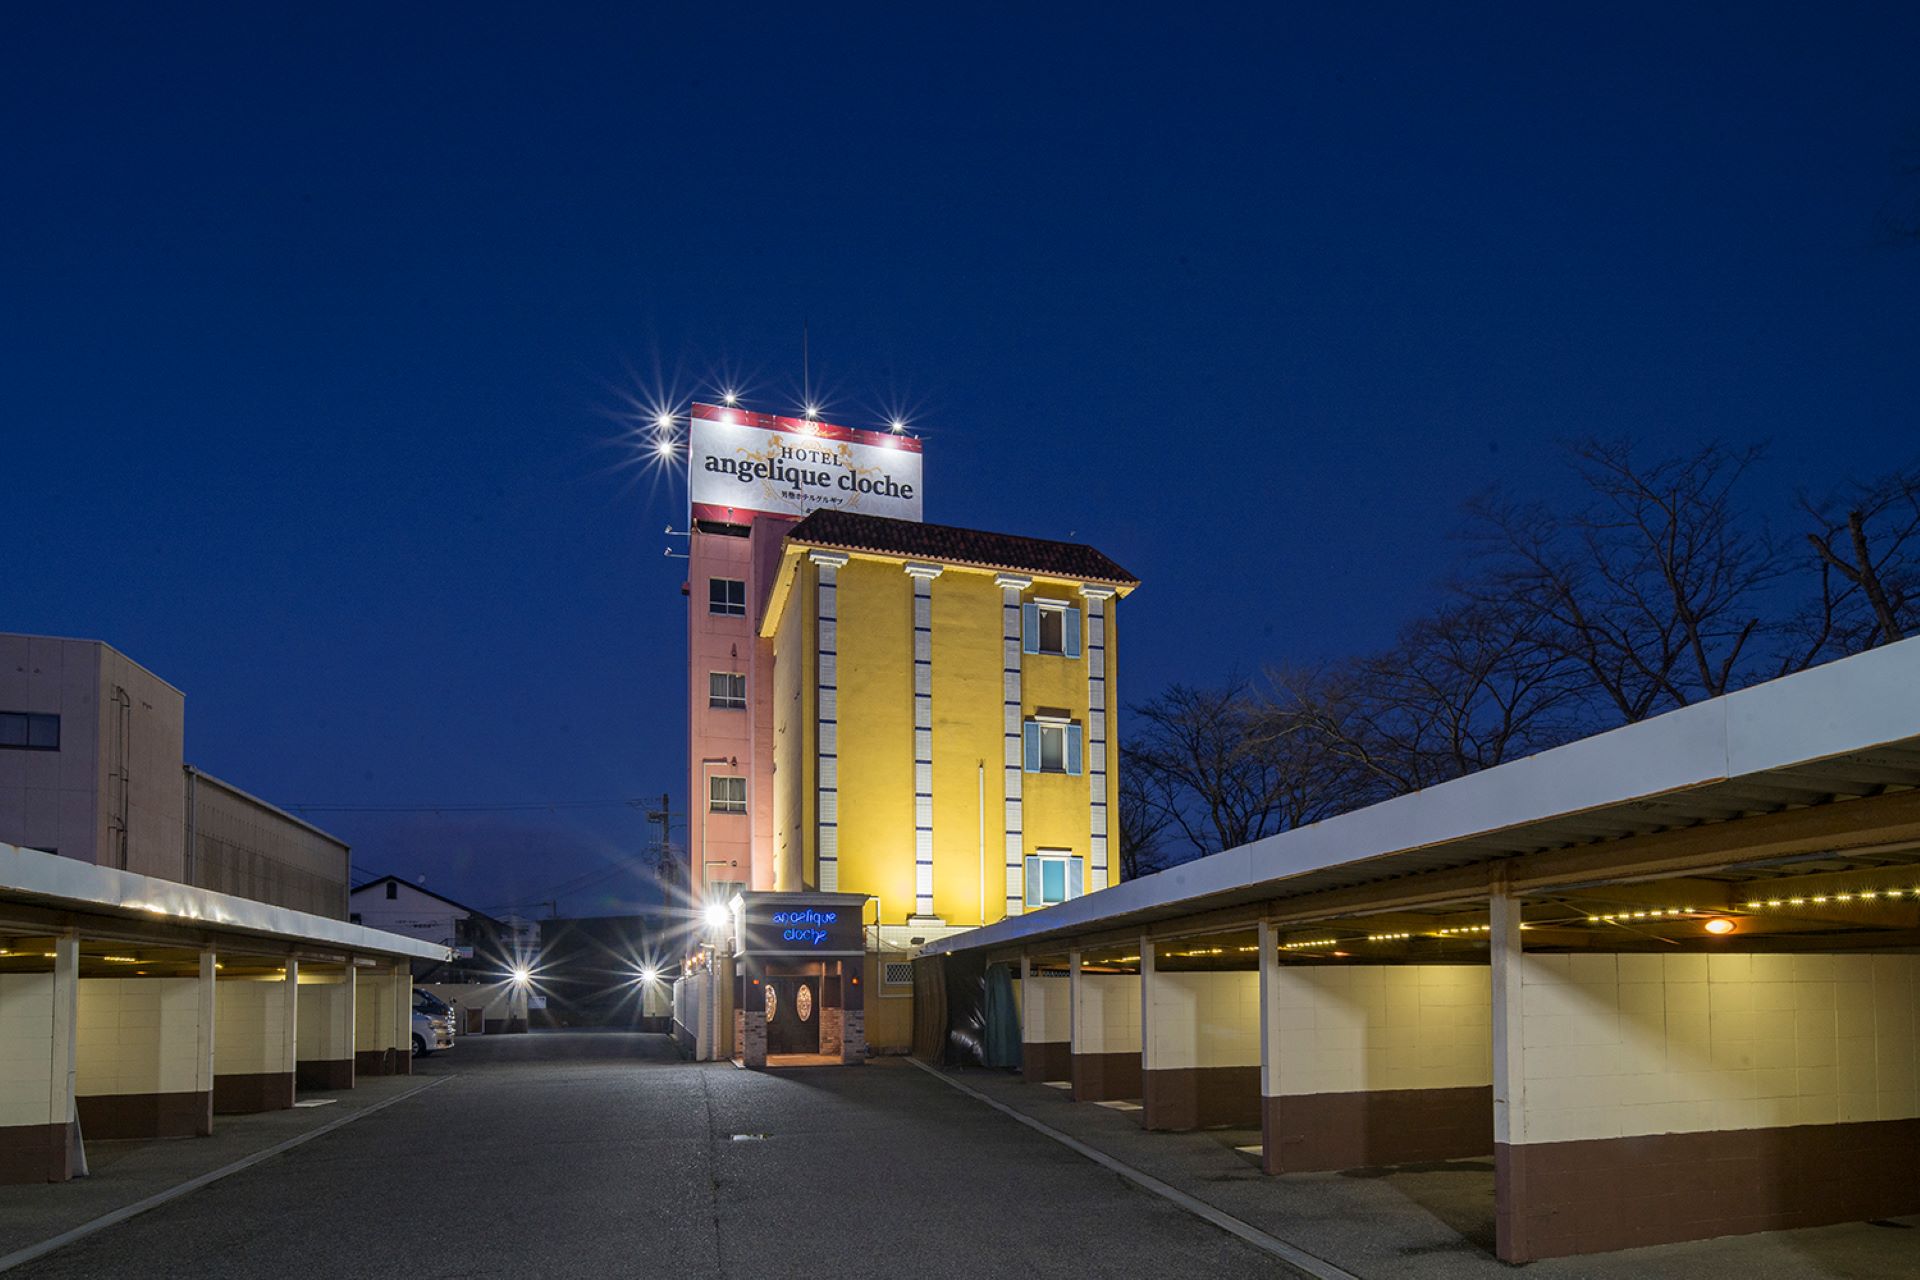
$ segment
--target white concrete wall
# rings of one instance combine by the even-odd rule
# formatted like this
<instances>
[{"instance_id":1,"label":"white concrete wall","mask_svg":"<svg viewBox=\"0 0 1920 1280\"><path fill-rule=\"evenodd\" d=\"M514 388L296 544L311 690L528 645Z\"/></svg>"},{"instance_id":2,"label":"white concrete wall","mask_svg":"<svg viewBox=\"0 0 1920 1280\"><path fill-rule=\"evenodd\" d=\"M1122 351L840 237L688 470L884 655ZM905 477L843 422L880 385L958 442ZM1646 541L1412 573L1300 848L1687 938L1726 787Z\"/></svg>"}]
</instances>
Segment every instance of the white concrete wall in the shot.
<instances>
[{"instance_id":1,"label":"white concrete wall","mask_svg":"<svg viewBox=\"0 0 1920 1280\"><path fill-rule=\"evenodd\" d=\"M1489 969L1477 965L1404 965L1280 966L1274 971L1268 1015L1269 1054L1268 1093L1273 1097L1363 1091L1434 1089L1488 1086L1493 1078Z\"/></svg>"},{"instance_id":2,"label":"white concrete wall","mask_svg":"<svg viewBox=\"0 0 1920 1280\"><path fill-rule=\"evenodd\" d=\"M1140 978L1135 975L1082 974L1078 1006L1075 1019L1073 1052L1081 1054L1138 1053L1142 1048Z\"/></svg>"},{"instance_id":3,"label":"white concrete wall","mask_svg":"<svg viewBox=\"0 0 1920 1280\"><path fill-rule=\"evenodd\" d=\"M284 1030L288 987L283 977L257 979L223 978L216 982L215 1074L235 1074L291 1073L296 1067L287 1057Z\"/></svg>"},{"instance_id":4,"label":"white concrete wall","mask_svg":"<svg viewBox=\"0 0 1920 1280\"><path fill-rule=\"evenodd\" d=\"M1020 984L1022 1043L1066 1042L1071 1038L1070 979L1064 976L1036 976L1027 977Z\"/></svg>"},{"instance_id":5,"label":"white concrete wall","mask_svg":"<svg viewBox=\"0 0 1920 1280\"><path fill-rule=\"evenodd\" d=\"M1577 954L1569 956L1526 955L1522 962L1521 1020L1525 1123L1514 1141L1539 1142L1905 1118L1920 1115L1920 1085L1915 1071L1916 1020L1920 1018L1920 955Z\"/></svg>"},{"instance_id":6,"label":"white concrete wall","mask_svg":"<svg viewBox=\"0 0 1920 1280\"><path fill-rule=\"evenodd\" d=\"M197 1092L205 1088L199 1072L199 980L191 978L84 978L79 981L76 1092L79 1096L132 1095Z\"/></svg>"},{"instance_id":7,"label":"white concrete wall","mask_svg":"<svg viewBox=\"0 0 1920 1280\"><path fill-rule=\"evenodd\" d=\"M354 1049L358 1052L400 1047L408 1043L404 1040L397 1043L394 1038L394 993L390 975L377 969L360 969L356 975L355 998Z\"/></svg>"},{"instance_id":8,"label":"white concrete wall","mask_svg":"<svg viewBox=\"0 0 1920 1280\"><path fill-rule=\"evenodd\" d=\"M0 1128L58 1123L71 1116L53 1116L54 1078L54 1020L55 974L47 973L0 974ZM61 1080L56 1085L64 1100L65 1083ZM71 1111L63 1102L60 1109Z\"/></svg>"},{"instance_id":9,"label":"white concrete wall","mask_svg":"<svg viewBox=\"0 0 1920 1280\"><path fill-rule=\"evenodd\" d=\"M1151 1070L1260 1065L1259 974L1250 972L1156 972L1147 980L1149 1006L1144 1067Z\"/></svg>"},{"instance_id":10,"label":"white concrete wall","mask_svg":"<svg viewBox=\"0 0 1920 1280\"><path fill-rule=\"evenodd\" d=\"M297 1056L300 1061L339 1061L351 1058L354 1052L353 988L338 974L304 972L299 973L299 992L296 1000Z\"/></svg>"}]
</instances>

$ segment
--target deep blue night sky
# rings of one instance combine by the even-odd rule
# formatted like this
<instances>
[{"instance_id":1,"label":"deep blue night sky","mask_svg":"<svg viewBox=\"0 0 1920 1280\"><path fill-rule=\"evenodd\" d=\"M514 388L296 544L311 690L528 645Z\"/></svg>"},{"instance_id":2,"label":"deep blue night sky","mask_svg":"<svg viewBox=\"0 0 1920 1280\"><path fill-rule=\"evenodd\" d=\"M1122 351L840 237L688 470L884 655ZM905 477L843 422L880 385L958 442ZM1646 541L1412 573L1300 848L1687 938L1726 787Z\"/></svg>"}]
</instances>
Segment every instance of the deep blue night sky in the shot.
<instances>
[{"instance_id":1,"label":"deep blue night sky","mask_svg":"<svg viewBox=\"0 0 1920 1280\"><path fill-rule=\"evenodd\" d=\"M1920 248L1884 233L1920 143L1920 6L1503 8L1328 11L1324 5L939 15L926 8L480 6L421 11L247 6L188 18L150 6L32 6L12 11L0 53L0 474L13 511L0 552L0 629L104 638L187 691L189 759L274 801L366 806L597 800L612 808L473 814L314 814L355 844L360 869L405 874L482 907L534 900L644 847L646 824L621 799L683 788L683 563L661 557L685 495L629 461L617 412L628 397L691 396L737 376L751 408L794 408L804 319L831 417L866 426L903 407L927 436L928 519L1094 542L1146 580L1124 610L1123 693L1382 644L1451 564L1460 502L1493 481L1544 497L1563 491L1553 441L1587 433L1774 442L1746 497L1785 517L1795 489L1880 473L1920 452ZM635 882L618 872L561 901L574 913L617 909Z\"/></svg>"}]
</instances>

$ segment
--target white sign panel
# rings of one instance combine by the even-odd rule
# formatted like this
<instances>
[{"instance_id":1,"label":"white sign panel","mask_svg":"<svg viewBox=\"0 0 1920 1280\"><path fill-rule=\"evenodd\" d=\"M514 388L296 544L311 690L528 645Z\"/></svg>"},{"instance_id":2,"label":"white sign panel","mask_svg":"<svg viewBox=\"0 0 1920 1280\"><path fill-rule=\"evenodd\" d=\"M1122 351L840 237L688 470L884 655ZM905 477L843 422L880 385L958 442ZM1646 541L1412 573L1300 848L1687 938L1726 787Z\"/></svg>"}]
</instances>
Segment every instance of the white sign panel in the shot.
<instances>
[{"instance_id":1,"label":"white sign panel","mask_svg":"<svg viewBox=\"0 0 1920 1280\"><path fill-rule=\"evenodd\" d=\"M826 507L918 522L922 513L921 445L915 438L705 405L692 406L689 463L689 493L693 517L734 522L754 514L803 514Z\"/></svg>"}]
</instances>

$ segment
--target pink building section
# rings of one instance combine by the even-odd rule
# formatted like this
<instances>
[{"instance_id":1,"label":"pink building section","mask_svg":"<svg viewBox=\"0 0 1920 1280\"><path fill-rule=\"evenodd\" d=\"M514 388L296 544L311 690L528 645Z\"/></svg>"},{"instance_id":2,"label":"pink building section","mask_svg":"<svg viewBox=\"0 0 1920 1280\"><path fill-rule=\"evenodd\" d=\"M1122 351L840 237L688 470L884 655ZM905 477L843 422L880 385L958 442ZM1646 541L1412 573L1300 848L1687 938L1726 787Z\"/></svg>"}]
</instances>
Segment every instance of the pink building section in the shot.
<instances>
[{"instance_id":1,"label":"pink building section","mask_svg":"<svg viewBox=\"0 0 1920 1280\"><path fill-rule=\"evenodd\" d=\"M693 864L691 881L696 899L708 902L736 889L773 890L773 654L771 642L758 639L758 623L779 564L784 536L798 517L741 513L745 526L695 525L690 534L688 581L689 725L689 844ZM746 813L712 812L710 780L724 775L746 779ZM746 709L710 706L710 674L745 674ZM716 579L745 582L744 614L713 613L709 585Z\"/></svg>"}]
</instances>

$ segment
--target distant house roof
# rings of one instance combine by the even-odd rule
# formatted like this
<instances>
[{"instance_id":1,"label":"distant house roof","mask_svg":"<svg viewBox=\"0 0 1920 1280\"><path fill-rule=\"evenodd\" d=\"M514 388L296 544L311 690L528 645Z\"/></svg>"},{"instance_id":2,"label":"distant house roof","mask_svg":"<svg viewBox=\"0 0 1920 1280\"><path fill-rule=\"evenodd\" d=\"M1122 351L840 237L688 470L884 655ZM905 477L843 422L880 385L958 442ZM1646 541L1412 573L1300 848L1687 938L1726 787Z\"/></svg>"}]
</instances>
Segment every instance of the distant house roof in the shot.
<instances>
[{"instance_id":1,"label":"distant house roof","mask_svg":"<svg viewBox=\"0 0 1920 1280\"><path fill-rule=\"evenodd\" d=\"M786 541L821 547L875 553L1119 585L1131 589L1140 581L1103 553L1086 545L825 509L809 514L786 533Z\"/></svg>"},{"instance_id":2,"label":"distant house roof","mask_svg":"<svg viewBox=\"0 0 1920 1280\"><path fill-rule=\"evenodd\" d=\"M395 875L385 875L355 887L349 892L351 898L382 885L391 882L417 893L433 898L447 905L474 916L499 923L495 918L486 913Z\"/></svg>"}]
</instances>

